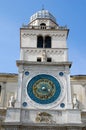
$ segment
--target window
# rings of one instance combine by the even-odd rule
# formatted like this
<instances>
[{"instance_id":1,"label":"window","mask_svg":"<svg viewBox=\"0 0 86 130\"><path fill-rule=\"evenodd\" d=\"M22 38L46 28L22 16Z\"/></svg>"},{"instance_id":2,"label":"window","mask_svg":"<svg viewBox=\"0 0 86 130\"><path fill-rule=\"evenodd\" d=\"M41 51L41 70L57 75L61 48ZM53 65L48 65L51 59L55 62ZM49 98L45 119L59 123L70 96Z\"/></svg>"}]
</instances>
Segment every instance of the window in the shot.
<instances>
[{"instance_id":1,"label":"window","mask_svg":"<svg viewBox=\"0 0 86 130\"><path fill-rule=\"evenodd\" d=\"M37 39L37 48L43 48L43 37L42 36L38 36Z\"/></svg>"},{"instance_id":2,"label":"window","mask_svg":"<svg viewBox=\"0 0 86 130\"><path fill-rule=\"evenodd\" d=\"M51 37L49 36L44 36L46 37L40 36L38 36L37 39L37 48L51 48Z\"/></svg>"},{"instance_id":3,"label":"window","mask_svg":"<svg viewBox=\"0 0 86 130\"><path fill-rule=\"evenodd\" d=\"M40 23L41 29L46 29L46 24L45 23L41 23L41 25Z\"/></svg>"},{"instance_id":4,"label":"window","mask_svg":"<svg viewBox=\"0 0 86 130\"><path fill-rule=\"evenodd\" d=\"M1 88L2 88L0 84L0 103L1 101Z\"/></svg>"},{"instance_id":5,"label":"window","mask_svg":"<svg viewBox=\"0 0 86 130\"><path fill-rule=\"evenodd\" d=\"M49 56L47 59L47 62L51 62L51 58Z\"/></svg>"},{"instance_id":6,"label":"window","mask_svg":"<svg viewBox=\"0 0 86 130\"><path fill-rule=\"evenodd\" d=\"M45 39L45 48L51 48L51 37L50 36L46 36Z\"/></svg>"},{"instance_id":7,"label":"window","mask_svg":"<svg viewBox=\"0 0 86 130\"><path fill-rule=\"evenodd\" d=\"M37 62L41 62L41 58L39 56L37 59Z\"/></svg>"}]
</instances>

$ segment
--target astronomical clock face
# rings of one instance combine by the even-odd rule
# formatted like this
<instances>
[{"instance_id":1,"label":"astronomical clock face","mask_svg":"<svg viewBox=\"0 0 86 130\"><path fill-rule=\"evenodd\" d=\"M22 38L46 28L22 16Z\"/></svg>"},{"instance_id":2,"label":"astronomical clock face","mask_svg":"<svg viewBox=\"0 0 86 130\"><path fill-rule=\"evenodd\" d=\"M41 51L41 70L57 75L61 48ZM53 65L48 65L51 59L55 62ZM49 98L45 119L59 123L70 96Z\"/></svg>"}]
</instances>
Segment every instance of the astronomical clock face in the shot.
<instances>
[{"instance_id":1,"label":"astronomical clock face","mask_svg":"<svg viewBox=\"0 0 86 130\"><path fill-rule=\"evenodd\" d=\"M52 76L43 74L39 74L41 75L38 75L32 78L29 82L27 86L27 93L30 98L37 103L42 104L48 104L53 102L59 98L61 94L61 88L60 84L57 79L56 79Z\"/></svg>"}]
</instances>

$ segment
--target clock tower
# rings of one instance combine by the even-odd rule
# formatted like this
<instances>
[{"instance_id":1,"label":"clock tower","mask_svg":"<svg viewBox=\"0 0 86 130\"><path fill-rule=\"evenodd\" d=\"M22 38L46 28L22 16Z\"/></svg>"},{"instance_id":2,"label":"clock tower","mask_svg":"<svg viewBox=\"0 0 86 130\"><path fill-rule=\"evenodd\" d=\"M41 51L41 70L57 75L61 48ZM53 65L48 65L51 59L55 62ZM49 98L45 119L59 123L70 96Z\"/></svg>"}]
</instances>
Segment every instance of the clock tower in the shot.
<instances>
[{"instance_id":1,"label":"clock tower","mask_svg":"<svg viewBox=\"0 0 86 130\"><path fill-rule=\"evenodd\" d=\"M30 22L27 26L23 26L20 30L20 60L16 62L19 69L19 81L20 87L18 93L18 105L23 108L32 109L49 109L51 110L68 109L72 108L71 96L70 79L70 72L71 62L68 61L68 50L66 41L68 34L69 30L65 27L60 27L56 21L55 17L50 13L46 10L41 10L31 16L30 21Z\"/></svg>"},{"instance_id":2,"label":"clock tower","mask_svg":"<svg viewBox=\"0 0 86 130\"><path fill-rule=\"evenodd\" d=\"M15 118L7 117L5 122L11 122L13 119L13 122L21 122L22 124L22 128L24 127L29 128L29 126L31 130L33 130L36 126L37 130L42 129L42 127L46 130L49 125L49 128L55 129L54 125L55 126L59 127L59 129L63 129L65 130L65 125L67 128L68 124L81 124L80 110L74 110L72 106L71 88L70 83L70 71L71 63L68 59L67 37L68 37L69 29L65 26L59 26L59 25L56 21L55 17L48 11L43 9L43 10L37 12L31 16L30 21L28 25L23 25L21 29L20 30L20 60L17 61L18 71L19 72L18 76L18 80L19 84L17 92L17 99L15 104L15 108L8 108L8 112L10 116L13 111Z\"/></svg>"}]
</instances>

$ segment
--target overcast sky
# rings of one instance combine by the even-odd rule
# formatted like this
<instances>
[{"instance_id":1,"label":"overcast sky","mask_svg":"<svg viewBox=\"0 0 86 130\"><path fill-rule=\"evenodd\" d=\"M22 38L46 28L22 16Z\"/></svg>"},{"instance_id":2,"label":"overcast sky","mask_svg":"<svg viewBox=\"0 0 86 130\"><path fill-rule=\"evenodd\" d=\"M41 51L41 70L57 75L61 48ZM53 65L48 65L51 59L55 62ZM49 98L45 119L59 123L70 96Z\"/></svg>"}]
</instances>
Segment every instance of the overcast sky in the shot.
<instances>
[{"instance_id":1,"label":"overcast sky","mask_svg":"<svg viewBox=\"0 0 86 130\"><path fill-rule=\"evenodd\" d=\"M16 64L16 60L19 60L20 52L20 27L22 27L22 24L28 24L29 22L30 16L34 14L36 12L42 9L43 4L44 6L44 8L53 14L56 18L57 22L60 26L63 26L67 25L67 26L70 30L69 35L67 41L68 46L69 50L68 52L69 54L69 61L72 61L71 74L72 75L86 75L86 0L0 0L0 72L3 73L18 73L18 70Z\"/></svg>"}]
</instances>

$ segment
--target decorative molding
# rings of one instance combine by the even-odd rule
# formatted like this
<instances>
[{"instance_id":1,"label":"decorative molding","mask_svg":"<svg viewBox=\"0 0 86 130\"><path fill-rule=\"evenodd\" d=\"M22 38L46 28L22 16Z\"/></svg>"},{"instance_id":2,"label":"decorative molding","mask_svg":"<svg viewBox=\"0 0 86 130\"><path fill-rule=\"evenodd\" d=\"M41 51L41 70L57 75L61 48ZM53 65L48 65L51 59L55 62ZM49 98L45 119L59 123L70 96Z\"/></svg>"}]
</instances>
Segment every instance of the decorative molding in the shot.
<instances>
[{"instance_id":1,"label":"decorative molding","mask_svg":"<svg viewBox=\"0 0 86 130\"><path fill-rule=\"evenodd\" d=\"M63 55L65 51L65 50L62 49L56 50L57 49L53 50L55 49L51 50L53 49L48 50L44 49L45 50L41 49L40 50L38 49L31 49L27 50L24 50L25 54L28 54L26 55L31 54L40 54L41 53L42 55L43 51L46 51L46 54L50 54L53 55L51 54L59 55Z\"/></svg>"},{"instance_id":2,"label":"decorative molding","mask_svg":"<svg viewBox=\"0 0 86 130\"><path fill-rule=\"evenodd\" d=\"M36 119L35 119L37 123L56 123L54 120L53 122L52 115L46 112L39 112L41 113L37 113Z\"/></svg>"},{"instance_id":3,"label":"decorative molding","mask_svg":"<svg viewBox=\"0 0 86 130\"><path fill-rule=\"evenodd\" d=\"M24 38L26 38L32 36L37 36L39 34L33 33L24 33L20 35ZM47 34L49 35L53 38L57 37L55 38L59 37L57 38L65 37L65 34ZM46 34L45 33L45 35L46 35Z\"/></svg>"},{"instance_id":4,"label":"decorative molding","mask_svg":"<svg viewBox=\"0 0 86 130\"><path fill-rule=\"evenodd\" d=\"M37 35L33 33L30 33L32 34L27 33L23 33L21 36L24 38L35 36Z\"/></svg>"},{"instance_id":5,"label":"decorative molding","mask_svg":"<svg viewBox=\"0 0 86 130\"><path fill-rule=\"evenodd\" d=\"M65 37L65 34L53 34L50 36L57 37Z\"/></svg>"}]
</instances>

